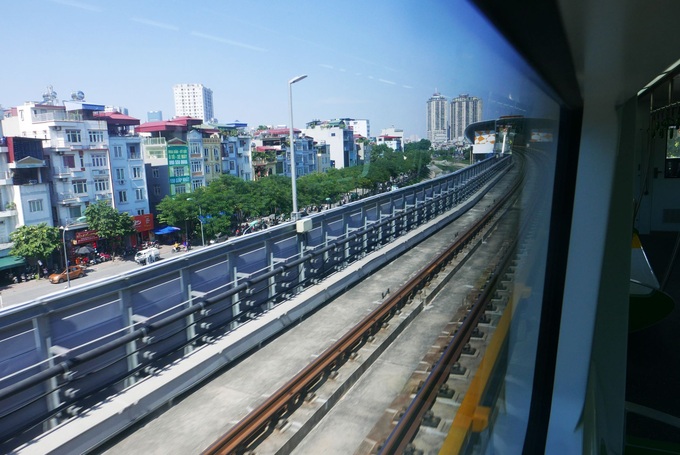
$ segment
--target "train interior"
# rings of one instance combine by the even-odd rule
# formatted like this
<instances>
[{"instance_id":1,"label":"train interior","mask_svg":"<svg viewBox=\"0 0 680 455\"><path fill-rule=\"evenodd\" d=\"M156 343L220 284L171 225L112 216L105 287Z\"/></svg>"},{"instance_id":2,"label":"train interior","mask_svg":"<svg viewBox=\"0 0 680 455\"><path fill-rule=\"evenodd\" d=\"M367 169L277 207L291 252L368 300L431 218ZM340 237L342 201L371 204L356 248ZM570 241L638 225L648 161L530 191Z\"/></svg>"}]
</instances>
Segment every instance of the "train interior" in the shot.
<instances>
[{"instance_id":1,"label":"train interior","mask_svg":"<svg viewBox=\"0 0 680 455\"><path fill-rule=\"evenodd\" d=\"M677 264L680 239L680 140L677 135L680 128L680 35L677 31L680 3L658 1L645 3L626 0L533 2L520 8L511 3L477 0L472 2L532 67L561 106L547 265L532 395L523 453L680 453L680 396L675 387L680 377L680 335L677 329L680 319L680 269ZM647 301L636 308L629 281L650 287L661 299ZM654 275L643 278L636 275L635 266L648 259ZM634 233L638 233L642 248L636 242Z\"/></svg>"}]
</instances>

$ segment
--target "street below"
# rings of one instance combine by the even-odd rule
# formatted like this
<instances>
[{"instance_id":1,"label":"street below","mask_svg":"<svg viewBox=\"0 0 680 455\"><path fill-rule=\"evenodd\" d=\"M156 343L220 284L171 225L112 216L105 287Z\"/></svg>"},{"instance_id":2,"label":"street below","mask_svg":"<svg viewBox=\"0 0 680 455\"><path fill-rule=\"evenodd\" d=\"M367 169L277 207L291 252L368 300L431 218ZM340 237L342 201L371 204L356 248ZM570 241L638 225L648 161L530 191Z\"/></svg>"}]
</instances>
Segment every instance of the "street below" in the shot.
<instances>
[{"instance_id":1,"label":"street below","mask_svg":"<svg viewBox=\"0 0 680 455\"><path fill-rule=\"evenodd\" d=\"M68 283L52 284L46 277L7 285L0 287L0 311L16 305L23 304L50 294L61 292L68 288ZM85 276L70 281L71 288L88 285L88 284L101 279L111 277L130 270L138 269L145 266L135 263L133 255L123 259L119 259L88 265ZM170 246L164 245L159 247L161 255L161 261L182 253L173 253Z\"/></svg>"}]
</instances>

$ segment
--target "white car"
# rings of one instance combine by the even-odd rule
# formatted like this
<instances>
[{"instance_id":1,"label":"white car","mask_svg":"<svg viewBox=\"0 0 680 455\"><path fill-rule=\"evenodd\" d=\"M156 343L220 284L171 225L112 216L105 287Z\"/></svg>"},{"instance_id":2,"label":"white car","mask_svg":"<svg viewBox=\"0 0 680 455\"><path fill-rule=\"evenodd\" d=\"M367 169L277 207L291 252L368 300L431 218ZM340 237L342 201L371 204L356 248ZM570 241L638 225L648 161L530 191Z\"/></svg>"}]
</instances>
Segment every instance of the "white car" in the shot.
<instances>
[{"instance_id":1,"label":"white car","mask_svg":"<svg viewBox=\"0 0 680 455\"><path fill-rule=\"evenodd\" d=\"M158 248L153 247L142 250L138 251L135 255L135 261L139 264L149 264L154 262L160 259L160 252Z\"/></svg>"}]
</instances>

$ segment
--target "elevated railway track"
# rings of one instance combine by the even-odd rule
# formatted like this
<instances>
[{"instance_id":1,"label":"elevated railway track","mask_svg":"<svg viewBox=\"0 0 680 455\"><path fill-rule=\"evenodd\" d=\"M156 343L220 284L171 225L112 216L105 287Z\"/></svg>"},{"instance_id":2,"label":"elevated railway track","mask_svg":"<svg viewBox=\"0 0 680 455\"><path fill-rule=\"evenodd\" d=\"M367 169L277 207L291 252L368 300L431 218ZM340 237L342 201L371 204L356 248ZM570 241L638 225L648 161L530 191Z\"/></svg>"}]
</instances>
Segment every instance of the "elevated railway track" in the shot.
<instances>
[{"instance_id":1,"label":"elevated railway track","mask_svg":"<svg viewBox=\"0 0 680 455\"><path fill-rule=\"evenodd\" d=\"M314 242L319 235L309 231L294 236L303 243L287 260L275 257L287 247L274 243L267 249L272 260L268 267L246 273L249 264L239 260L257 250L227 258L234 264L233 280L208 292L196 291L189 283L187 293L190 298L180 307L139 322L117 339L100 341L94 349L80 349L80 355L72 349L57 354L64 360L11 385L0 390L0 401L45 384L55 387L50 393L79 398L79 393L94 401L104 392L109 394L109 401L130 400L116 414L129 414L127 423L116 423L117 429L95 441L91 435L62 442L58 449L90 450L155 410L179 396L233 360L267 342L274 333L289 326L364 277L378 270L400 253L409 249L435 230L468 212L510 167L498 160L486 166L497 166L502 172L477 173L478 177L465 179L469 187L453 185L446 191L421 191L421 201L416 190L411 208L404 197L401 208L391 207L392 216L382 216L380 202L373 205L379 210L360 210L364 220L358 228L347 227L344 235L334 239L328 234L333 230L331 214L323 225L325 243ZM364 319L364 329L359 335L341 338L342 346L332 349L340 354L317 369L309 382L290 390L284 404L258 424L254 435L246 437L246 446L285 420L285 415L313 396L315 389L356 354L358 347L365 345L410 301L424 289L422 282L409 290L385 289L386 301L392 301L392 305ZM42 431L27 444L16 444L21 441L15 434L5 441L6 448L14 444L18 451L42 450L53 443L62 428L69 432L81 426L82 434L88 433L85 422L95 415L100 423L110 428L111 417L103 417L108 404L90 406L82 401L61 399L53 413L42 413ZM73 384L120 362L120 350L125 352L124 358L135 357L137 367L118 378L119 391L113 396L109 385L83 393ZM183 373L173 365L182 365L189 356L196 362L202 356L201 367L189 361ZM78 367L92 361L98 362L98 367L82 373ZM174 377L175 384L158 386L160 377ZM140 399L134 394L145 389L157 391ZM352 214L338 218L346 225L353 224ZM436 274L444 267L440 264L428 272ZM367 263L353 266L355 259L364 259ZM170 345L165 352L150 348ZM116 353L103 362L101 354ZM202 271L209 267L211 259L202 263ZM206 354L214 347L219 353L212 356ZM292 300L304 300L304 304L291 305ZM455 206L460 213L454 216L450 213ZM135 409L139 404L146 409L143 413ZM470 242L461 234L462 244ZM240 442L235 454L245 446ZM189 341L179 344L178 337ZM388 252L390 243L395 253Z\"/></svg>"},{"instance_id":2,"label":"elevated railway track","mask_svg":"<svg viewBox=\"0 0 680 455\"><path fill-rule=\"evenodd\" d=\"M447 379L461 368L458 362L463 352L470 352L470 338L479 334L479 322L488 323L486 309L503 312L508 300L499 308L491 302L514 254L518 220L517 213L511 210L522 186L522 172L518 170L491 195L480 202L483 208L471 221L444 228L438 235L451 240L449 245L398 289L384 296L384 300L364 318L203 452L204 454L291 453L340 399L378 359L391 343L411 343L409 338L398 337L440 291L451 286L461 286L461 279L453 278L483 242L493 244L493 252L485 251L486 265L462 280L471 290L461 302L454 302L452 314L463 314L462 320L448 336L449 344L441 346L443 353L418 385L415 397L409 406L402 410L387 408L388 423L372 432L371 439L364 439L355 453L407 453L422 423L432 419L432 406L438 395L448 396ZM345 435L342 429L327 429L322 442L305 443L298 453L344 453L347 448L337 449ZM349 363L349 371L340 378L340 371ZM358 415L365 410L354 408ZM329 448L328 439L336 442ZM394 421L399 421L395 427L389 424ZM474 286L464 280L474 280Z\"/></svg>"}]
</instances>

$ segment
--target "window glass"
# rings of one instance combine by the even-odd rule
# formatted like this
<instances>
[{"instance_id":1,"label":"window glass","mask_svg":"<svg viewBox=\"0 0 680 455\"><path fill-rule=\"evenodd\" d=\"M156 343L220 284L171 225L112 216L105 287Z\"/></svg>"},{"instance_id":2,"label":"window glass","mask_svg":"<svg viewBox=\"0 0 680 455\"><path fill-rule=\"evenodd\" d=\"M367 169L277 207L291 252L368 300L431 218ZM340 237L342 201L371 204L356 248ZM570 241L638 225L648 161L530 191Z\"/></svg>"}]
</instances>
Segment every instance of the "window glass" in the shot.
<instances>
[{"instance_id":1,"label":"window glass","mask_svg":"<svg viewBox=\"0 0 680 455\"><path fill-rule=\"evenodd\" d=\"M66 132L67 139L69 142L76 143L80 143L81 141L81 134L80 130L71 129L67 129Z\"/></svg>"},{"instance_id":2,"label":"window glass","mask_svg":"<svg viewBox=\"0 0 680 455\"><path fill-rule=\"evenodd\" d=\"M63 166L66 168L75 168L75 159L74 155L64 155L62 158Z\"/></svg>"},{"instance_id":3,"label":"window glass","mask_svg":"<svg viewBox=\"0 0 680 455\"><path fill-rule=\"evenodd\" d=\"M667 178L680 178L680 135L677 127L672 127L668 129L667 140L665 166L665 171L664 176Z\"/></svg>"}]
</instances>

